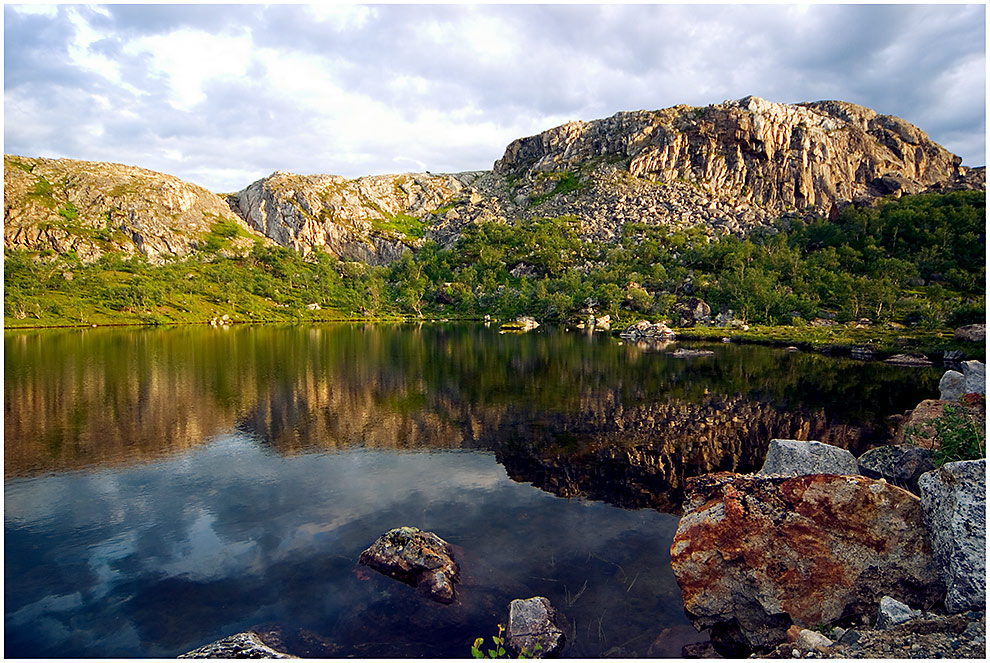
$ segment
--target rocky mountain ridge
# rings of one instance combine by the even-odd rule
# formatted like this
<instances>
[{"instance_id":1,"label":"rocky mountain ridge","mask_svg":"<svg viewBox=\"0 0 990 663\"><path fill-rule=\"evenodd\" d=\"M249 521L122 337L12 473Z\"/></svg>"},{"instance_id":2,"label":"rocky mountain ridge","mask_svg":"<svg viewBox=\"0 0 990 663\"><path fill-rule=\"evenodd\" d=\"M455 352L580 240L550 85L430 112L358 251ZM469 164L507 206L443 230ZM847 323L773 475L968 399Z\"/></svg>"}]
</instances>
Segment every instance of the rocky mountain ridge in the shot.
<instances>
[{"instance_id":1,"label":"rocky mountain ridge","mask_svg":"<svg viewBox=\"0 0 990 663\"><path fill-rule=\"evenodd\" d=\"M249 247L255 238L264 239L262 235L252 232L239 221L222 198L202 188L169 175L127 165L62 159L32 158L4 155L4 248L22 248L47 253L63 254L74 251L83 262L90 262L107 253L120 253L127 257L142 254L153 262L161 262L168 256L184 256L200 246L217 222L240 224L245 235L234 242Z\"/></svg>"},{"instance_id":2,"label":"rocky mountain ridge","mask_svg":"<svg viewBox=\"0 0 990 663\"><path fill-rule=\"evenodd\" d=\"M621 112L602 120L572 122L512 142L491 170L437 175L429 173L367 176L352 180L333 175L299 175L278 171L224 198L170 176L130 166L5 156L5 246L63 253L72 249L85 261L107 252L142 253L155 261L194 250L218 219L239 224L242 247L261 237L305 254L318 249L344 259L384 265L432 239L449 248L467 224L570 215L578 221L583 238L613 242L629 222L678 228L700 226L708 235L744 234L782 218L836 214L846 204L866 205L883 196L958 189L985 189L985 169L963 167L960 159L929 139L924 132L904 120L839 100L786 105L750 97L704 107L676 106L662 110Z\"/></svg>"}]
</instances>

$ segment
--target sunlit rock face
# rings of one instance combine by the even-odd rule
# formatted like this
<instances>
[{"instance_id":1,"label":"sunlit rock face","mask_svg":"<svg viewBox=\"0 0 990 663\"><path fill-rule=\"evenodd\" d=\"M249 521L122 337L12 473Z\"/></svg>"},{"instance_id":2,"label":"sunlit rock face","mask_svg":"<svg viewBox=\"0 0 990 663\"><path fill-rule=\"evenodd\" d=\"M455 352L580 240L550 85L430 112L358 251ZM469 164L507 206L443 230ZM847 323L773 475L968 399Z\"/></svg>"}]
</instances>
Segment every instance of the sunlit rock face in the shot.
<instances>
[{"instance_id":1,"label":"sunlit rock face","mask_svg":"<svg viewBox=\"0 0 990 663\"><path fill-rule=\"evenodd\" d=\"M350 180L334 175L299 175L279 171L229 196L230 207L251 226L283 246L292 248L306 254L318 248L345 260L354 260L372 264L386 264L398 258L406 251L420 245L417 231L395 221L399 219L416 224L422 215L435 210L459 195L470 196L468 184L478 177L476 173L435 176L427 173L371 176Z\"/></svg>"},{"instance_id":2,"label":"sunlit rock face","mask_svg":"<svg viewBox=\"0 0 990 663\"><path fill-rule=\"evenodd\" d=\"M671 546L672 567L684 597L685 610L697 629L710 628L714 645L723 655L741 656L753 651L766 651L786 640L787 629L792 625L808 628L875 613L877 604L885 594L911 605L929 607L944 596L944 586L937 573L918 497L885 482L864 477L816 474L788 478L720 473L690 479L685 511Z\"/></svg>"},{"instance_id":3,"label":"sunlit rock face","mask_svg":"<svg viewBox=\"0 0 990 663\"><path fill-rule=\"evenodd\" d=\"M73 251L86 263L108 253L118 253L127 256L142 254L152 262L162 262L166 257L187 255L202 243L214 224L222 220L242 225L245 235L251 235L221 197L202 188L166 174L126 165L65 159L37 159L5 155L4 174L4 247L63 253ZM253 239L241 237L234 241L250 246Z\"/></svg>"},{"instance_id":4,"label":"sunlit rock face","mask_svg":"<svg viewBox=\"0 0 990 663\"><path fill-rule=\"evenodd\" d=\"M571 122L511 143L490 174L475 184L483 194L478 203L457 208L452 215L435 214L429 233L442 243L450 243L465 222L574 214L581 222L581 233L596 240L615 241L626 223L655 224L677 229L699 225L711 234L742 234L777 221L781 216L830 215L848 203L864 204L880 196L935 190L985 188L985 170L962 167L961 159L930 140L924 132L904 120L839 100L786 105L750 97L705 107L677 106L661 110L620 112L606 119Z\"/></svg>"}]
</instances>

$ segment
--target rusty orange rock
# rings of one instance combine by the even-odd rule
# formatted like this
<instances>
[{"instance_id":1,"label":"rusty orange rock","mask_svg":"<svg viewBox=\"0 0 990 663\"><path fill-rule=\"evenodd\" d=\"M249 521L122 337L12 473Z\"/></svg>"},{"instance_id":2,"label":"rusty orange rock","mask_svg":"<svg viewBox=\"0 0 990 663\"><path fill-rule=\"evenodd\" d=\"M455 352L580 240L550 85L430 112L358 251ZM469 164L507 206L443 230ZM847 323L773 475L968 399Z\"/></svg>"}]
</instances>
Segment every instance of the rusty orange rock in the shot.
<instances>
[{"instance_id":1,"label":"rusty orange rock","mask_svg":"<svg viewBox=\"0 0 990 663\"><path fill-rule=\"evenodd\" d=\"M737 656L768 649L787 640L787 629L793 625L808 628L874 612L882 595L892 596L912 605L930 606L944 594L944 587L937 577L923 523L919 498L900 488L861 476L809 475L790 478L720 473L691 479L684 513L671 548L672 566L684 598L685 610L697 629L710 628L714 647L725 655Z\"/></svg>"}]
</instances>

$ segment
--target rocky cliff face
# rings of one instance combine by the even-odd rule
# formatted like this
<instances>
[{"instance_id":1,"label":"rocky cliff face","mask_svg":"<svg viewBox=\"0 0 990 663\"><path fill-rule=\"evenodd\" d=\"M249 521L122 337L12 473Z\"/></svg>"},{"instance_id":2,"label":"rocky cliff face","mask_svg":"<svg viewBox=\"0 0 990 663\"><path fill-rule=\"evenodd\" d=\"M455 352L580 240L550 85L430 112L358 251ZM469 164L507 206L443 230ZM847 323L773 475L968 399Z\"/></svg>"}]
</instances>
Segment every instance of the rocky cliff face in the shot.
<instances>
[{"instance_id":1,"label":"rocky cliff face","mask_svg":"<svg viewBox=\"0 0 990 663\"><path fill-rule=\"evenodd\" d=\"M847 204L866 204L880 196L948 189L985 189L985 169L971 169L908 122L839 100L786 105L749 97L701 108L681 105L662 110L622 112L605 119L569 123L511 143L492 170L443 175L415 174L369 176L351 180L332 175L297 175L278 171L223 199L177 178L133 167L75 161L5 157L5 246L76 252L86 260L111 250L147 254L152 260L189 251L213 222L234 212L254 231L305 254L318 248L344 259L384 265L430 238L450 247L466 224L568 215L579 218L583 236L603 242L617 239L625 223L643 223L679 229L700 225L708 234L743 234L787 216L831 215Z\"/></svg>"},{"instance_id":2,"label":"rocky cliff face","mask_svg":"<svg viewBox=\"0 0 990 663\"><path fill-rule=\"evenodd\" d=\"M985 170L961 167L961 159L930 140L924 132L903 120L846 102L826 101L790 105L749 97L702 108L681 105L658 111L623 112L606 119L569 123L511 143L491 174L476 185L484 194L477 205L466 205L431 219L431 236L448 245L467 221L573 214L581 219L584 234L600 240L614 239L626 222L657 224L680 228L701 224L711 233L748 231L784 216L829 215L848 203L864 204L880 196L959 188L985 188Z\"/></svg>"},{"instance_id":3,"label":"rocky cliff face","mask_svg":"<svg viewBox=\"0 0 990 663\"><path fill-rule=\"evenodd\" d=\"M126 165L59 159L29 158L5 155L4 162L4 247L63 253L74 251L84 261L89 262L110 251L128 255L144 254L153 262L159 262L169 255L184 255L195 249L219 220L238 221L222 198L204 189L168 175ZM241 241L250 245L251 240L241 237Z\"/></svg>"},{"instance_id":4,"label":"rocky cliff face","mask_svg":"<svg viewBox=\"0 0 990 663\"><path fill-rule=\"evenodd\" d=\"M230 196L229 204L249 225L283 246L294 248L304 254L318 248L347 260L357 260L372 264L384 264L396 259L409 248L420 246L424 228L421 216L436 210L458 195L471 193L466 189L481 173L464 173L453 175L410 174L371 176L350 180L334 175L299 175L283 172L275 173Z\"/></svg>"}]
</instances>

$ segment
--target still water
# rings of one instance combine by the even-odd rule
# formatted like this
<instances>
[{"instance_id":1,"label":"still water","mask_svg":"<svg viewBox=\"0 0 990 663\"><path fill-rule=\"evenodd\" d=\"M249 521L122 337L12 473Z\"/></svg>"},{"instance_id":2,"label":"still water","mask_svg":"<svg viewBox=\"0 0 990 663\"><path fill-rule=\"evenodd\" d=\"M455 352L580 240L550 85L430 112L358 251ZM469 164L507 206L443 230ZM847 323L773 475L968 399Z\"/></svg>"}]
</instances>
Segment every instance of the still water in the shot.
<instances>
[{"instance_id":1,"label":"still water","mask_svg":"<svg viewBox=\"0 0 990 663\"><path fill-rule=\"evenodd\" d=\"M714 344L715 357L677 359L664 348L545 330L520 336L477 325L357 326L5 331L4 402L5 649L8 657L170 657L240 630L261 629L296 655L327 657L467 657L474 638L494 635L511 599L545 595L569 620L566 657L680 656L680 645L705 638L689 627L669 563L669 547L678 521L685 478L709 471L758 469L771 437L818 439L860 452L888 437L887 419L935 393L940 371L847 361L765 348ZM453 544L462 572L457 601L449 606L431 602L409 587L355 564L359 554L383 532L405 524L433 531Z\"/></svg>"}]
</instances>

